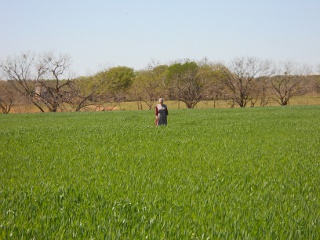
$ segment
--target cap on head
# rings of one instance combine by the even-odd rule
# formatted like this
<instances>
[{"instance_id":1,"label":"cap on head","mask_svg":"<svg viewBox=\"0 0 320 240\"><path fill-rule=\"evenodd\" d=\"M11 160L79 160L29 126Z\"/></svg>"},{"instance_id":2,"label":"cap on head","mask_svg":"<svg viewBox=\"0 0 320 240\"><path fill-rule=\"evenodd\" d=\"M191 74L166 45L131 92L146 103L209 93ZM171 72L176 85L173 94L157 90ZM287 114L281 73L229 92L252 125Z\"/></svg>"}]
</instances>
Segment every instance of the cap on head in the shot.
<instances>
[{"instance_id":1,"label":"cap on head","mask_svg":"<svg viewBox=\"0 0 320 240\"><path fill-rule=\"evenodd\" d=\"M159 98L159 102L163 102L163 98Z\"/></svg>"}]
</instances>

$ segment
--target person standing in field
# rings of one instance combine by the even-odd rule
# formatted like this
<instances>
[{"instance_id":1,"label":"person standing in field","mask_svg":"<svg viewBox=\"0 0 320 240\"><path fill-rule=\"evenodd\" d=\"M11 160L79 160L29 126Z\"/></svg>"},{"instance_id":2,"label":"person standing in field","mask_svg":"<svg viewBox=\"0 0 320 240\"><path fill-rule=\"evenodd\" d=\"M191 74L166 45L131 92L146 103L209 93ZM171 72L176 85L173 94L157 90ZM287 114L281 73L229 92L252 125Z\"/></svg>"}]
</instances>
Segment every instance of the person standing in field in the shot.
<instances>
[{"instance_id":1,"label":"person standing in field","mask_svg":"<svg viewBox=\"0 0 320 240\"><path fill-rule=\"evenodd\" d=\"M160 98L159 100L159 104L157 104L155 109L156 121L156 125L167 125L167 121L168 111L167 106L162 102L164 101L163 98Z\"/></svg>"}]
</instances>

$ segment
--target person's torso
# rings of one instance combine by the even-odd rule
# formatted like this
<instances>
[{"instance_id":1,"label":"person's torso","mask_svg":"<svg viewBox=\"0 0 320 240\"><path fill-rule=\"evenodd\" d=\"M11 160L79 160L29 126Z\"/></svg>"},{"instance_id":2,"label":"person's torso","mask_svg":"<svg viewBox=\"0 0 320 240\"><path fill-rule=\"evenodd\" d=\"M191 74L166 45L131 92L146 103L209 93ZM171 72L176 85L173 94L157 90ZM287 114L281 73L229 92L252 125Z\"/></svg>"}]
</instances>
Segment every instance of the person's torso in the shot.
<instances>
[{"instance_id":1,"label":"person's torso","mask_svg":"<svg viewBox=\"0 0 320 240\"><path fill-rule=\"evenodd\" d=\"M164 104L158 104L157 107L159 113L161 114L166 113L167 106Z\"/></svg>"}]
</instances>

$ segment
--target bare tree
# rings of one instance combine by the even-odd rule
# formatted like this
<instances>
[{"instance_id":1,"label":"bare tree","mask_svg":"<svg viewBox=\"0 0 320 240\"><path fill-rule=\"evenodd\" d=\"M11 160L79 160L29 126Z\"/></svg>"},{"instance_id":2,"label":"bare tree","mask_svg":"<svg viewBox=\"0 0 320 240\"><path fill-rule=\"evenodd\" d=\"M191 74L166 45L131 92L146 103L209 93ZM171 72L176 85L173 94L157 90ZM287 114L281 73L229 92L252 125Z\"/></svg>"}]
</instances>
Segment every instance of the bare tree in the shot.
<instances>
[{"instance_id":1,"label":"bare tree","mask_svg":"<svg viewBox=\"0 0 320 240\"><path fill-rule=\"evenodd\" d=\"M138 101L138 109L142 110L142 101L147 105L149 110L151 110L153 106L157 101L159 97L166 97L165 76L166 71L168 67L167 65L163 65L153 66L150 65L146 70L139 71L137 72L130 90L130 92L134 99Z\"/></svg>"},{"instance_id":2,"label":"bare tree","mask_svg":"<svg viewBox=\"0 0 320 240\"><path fill-rule=\"evenodd\" d=\"M200 66L195 62L191 61L187 61L183 63L176 63L168 67L168 71L167 78L169 89L170 97L177 100L185 103L188 108L194 108L197 104L199 102L204 99L208 96L208 89L210 85L209 80L207 73L208 68L205 66Z\"/></svg>"},{"instance_id":3,"label":"bare tree","mask_svg":"<svg viewBox=\"0 0 320 240\"><path fill-rule=\"evenodd\" d=\"M314 84L316 92L320 92L320 63L318 66L317 73L318 71L317 75L314 76Z\"/></svg>"},{"instance_id":4,"label":"bare tree","mask_svg":"<svg viewBox=\"0 0 320 240\"><path fill-rule=\"evenodd\" d=\"M68 93L69 98L67 101L70 105L74 111L79 111L82 109L91 105L96 105L98 95L97 93L99 89L99 84L94 81L92 77L81 77L72 81L69 85L69 86L71 90L69 94Z\"/></svg>"},{"instance_id":5,"label":"bare tree","mask_svg":"<svg viewBox=\"0 0 320 240\"><path fill-rule=\"evenodd\" d=\"M314 85L315 87L316 92L320 92L320 75L316 76L318 77L315 77Z\"/></svg>"},{"instance_id":6,"label":"bare tree","mask_svg":"<svg viewBox=\"0 0 320 240\"><path fill-rule=\"evenodd\" d=\"M269 83L269 77L262 77L258 79L257 79L254 85L253 84L253 89L251 94L249 98L250 100L249 102L251 107L253 107L257 104L259 104L259 106L265 106L269 103L271 99L270 94L270 87L268 83Z\"/></svg>"},{"instance_id":7,"label":"bare tree","mask_svg":"<svg viewBox=\"0 0 320 240\"><path fill-rule=\"evenodd\" d=\"M42 55L38 55L27 53L23 53L20 55L12 58L10 57L0 63L0 69L4 74L8 80L12 80L14 84L14 88L20 93L28 97L31 102L42 112L44 112L46 107L51 112L56 112L58 108L63 109L64 95L68 92L66 87L70 84L70 80L66 80L62 81L62 79L68 71L70 64L70 57L61 55L57 57L52 53L47 53Z\"/></svg>"},{"instance_id":8,"label":"bare tree","mask_svg":"<svg viewBox=\"0 0 320 240\"><path fill-rule=\"evenodd\" d=\"M203 62L205 63L200 63L201 71L201 75L205 76L206 80L207 78L204 94L204 96L202 100L212 100L215 109L216 105L216 104L218 100L226 100L227 98L225 92L225 87L222 83L221 85L221 80L223 75L223 71L224 65L220 63L213 63Z\"/></svg>"},{"instance_id":9,"label":"bare tree","mask_svg":"<svg viewBox=\"0 0 320 240\"><path fill-rule=\"evenodd\" d=\"M276 70L276 75L270 79L274 95L273 99L278 102L282 106L286 106L289 102L292 97L304 95L308 90L307 78L310 76L310 70L305 66L301 67L296 64L292 62L288 61L289 62L284 62L280 63Z\"/></svg>"},{"instance_id":10,"label":"bare tree","mask_svg":"<svg viewBox=\"0 0 320 240\"><path fill-rule=\"evenodd\" d=\"M57 57L50 53L48 53L41 56L36 67L39 74L37 75L42 77L37 79L38 84L44 91L37 95L40 95L39 100L47 107L50 112L55 112L59 109L64 110L64 103L68 101L68 95L70 95L69 86L72 81L68 79L64 80L63 79L68 72L70 65L70 57L65 55L61 55Z\"/></svg>"},{"instance_id":11,"label":"bare tree","mask_svg":"<svg viewBox=\"0 0 320 240\"><path fill-rule=\"evenodd\" d=\"M3 74L8 81L12 81L12 86L20 93L28 97L31 102L35 105L42 111L41 106L38 105L35 99L35 86L32 80L33 77L31 72L32 70L32 65L34 64L35 60L34 54L27 53L23 53L19 56L9 57L5 60L0 63L0 69Z\"/></svg>"},{"instance_id":12,"label":"bare tree","mask_svg":"<svg viewBox=\"0 0 320 240\"><path fill-rule=\"evenodd\" d=\"M256 95L257 85L260 80L269 76L272 74L272 63L268 60L263 61L253 57L249 57L245 58L238 58L234 59L228 67L222 68L223 74L222 78L222 82L226 87L229 96L233 102L238 104L241 107L246 107L247 103L251 101L254 95Z\"/></svg>"},{"instance_id":13,"label":"bare tree","mask_svg":"<svg viewBox=\"0 0 320 240\"><path fill-rule=\"evenodd\" d=\"M8 114L11 110L12 108L20 99L19 93L11 86L10 82L6 81L0 81L0 108L2 113L4 114Z\"/></svg>"}]
</instances>

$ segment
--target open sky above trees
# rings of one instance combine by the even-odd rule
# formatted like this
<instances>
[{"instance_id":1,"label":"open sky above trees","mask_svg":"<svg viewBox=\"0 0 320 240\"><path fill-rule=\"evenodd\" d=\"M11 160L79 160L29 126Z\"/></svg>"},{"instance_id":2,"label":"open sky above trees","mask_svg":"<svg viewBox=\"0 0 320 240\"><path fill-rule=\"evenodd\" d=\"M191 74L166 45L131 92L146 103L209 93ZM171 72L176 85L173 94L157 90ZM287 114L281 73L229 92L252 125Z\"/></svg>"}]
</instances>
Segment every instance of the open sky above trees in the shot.
<instances>
[{"instance_id":1,"label":"open sky above trees","mask_svg":"<svg viewBox=\"0 0 320 240\"><path fill-rule=\"evenodd\" d=\"M314 66L316 70L320 63L320 31L320 23L319 19L320 1L316 0L228 0L224 1L212 0L201 0L197 1L185 0L147 0L106 0L58 0L54 1L44 0L0 0L0 22L1 34L0 55L2 59L9 55L19 54L26 51L44 52L49 50L57 53L68 54L72 60L71 68L76 76L94 74L102 69L117 66L127 66L137 70L145 68L152 62L157 62L161 64L170 64L175 60L188 59L198 61L204 58L214 61L228 62L235 57L244 56L253 56L263 59L282 61L290 60Z\"/></svg>"}]
</instances>

